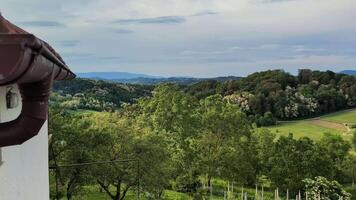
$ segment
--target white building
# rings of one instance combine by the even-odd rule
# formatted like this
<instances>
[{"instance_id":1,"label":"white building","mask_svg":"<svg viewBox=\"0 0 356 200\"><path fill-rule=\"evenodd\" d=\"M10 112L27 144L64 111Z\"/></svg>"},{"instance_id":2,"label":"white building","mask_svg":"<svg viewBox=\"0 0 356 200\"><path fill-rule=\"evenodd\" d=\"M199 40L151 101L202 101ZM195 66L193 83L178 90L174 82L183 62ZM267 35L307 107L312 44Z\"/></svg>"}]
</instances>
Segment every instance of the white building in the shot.
<instances>
[{"instance_id":1,"label":"white building","mask_svg":"<svg viewBox=\"0 0 356 200\"><path fill-rule=\"evenodd\" d=\"M48 128L47 124L48 104L48 98L53 80L67 80L75 77L58 54L46 43L9 22L0 15L0 146L1 150L0 155L0 200L49 200L48 151Z\"/></svg>"}]
</instances>

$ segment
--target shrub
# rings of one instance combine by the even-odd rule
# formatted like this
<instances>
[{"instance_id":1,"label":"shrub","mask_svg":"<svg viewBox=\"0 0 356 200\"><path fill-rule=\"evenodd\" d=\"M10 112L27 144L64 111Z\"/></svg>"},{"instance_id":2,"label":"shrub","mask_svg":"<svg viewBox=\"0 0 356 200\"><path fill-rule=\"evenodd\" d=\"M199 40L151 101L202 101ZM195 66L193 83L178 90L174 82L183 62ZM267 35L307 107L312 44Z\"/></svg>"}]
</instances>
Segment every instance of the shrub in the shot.
<instances>
[{"instance_id":1,"label":"shrub","mask_svg":"<svg viewBox=\"0 0 356 200\"><path fill-rule=\"evenodd\" d=\"M304 179L303 182L304 183L306 192L311 199L318 199L319 195L321 200L336 200L340 199L347 200L351 200L351 194L342 189L342 186L336 181L330 181L328 180L324 177L319 176L314 179Z\"/></svg>"},{"instance_id":2,"label":"shrub","mask_svg":"<svg viewBox=\"0 0 356 200\"><path fill-rule=\"evenodd\" d=\"M277 121L276 119L271 112L266 112L263 116L257 115L256 118L256 122L257 126L266 126L275 125Z\"/></svg>"}]
</instances>

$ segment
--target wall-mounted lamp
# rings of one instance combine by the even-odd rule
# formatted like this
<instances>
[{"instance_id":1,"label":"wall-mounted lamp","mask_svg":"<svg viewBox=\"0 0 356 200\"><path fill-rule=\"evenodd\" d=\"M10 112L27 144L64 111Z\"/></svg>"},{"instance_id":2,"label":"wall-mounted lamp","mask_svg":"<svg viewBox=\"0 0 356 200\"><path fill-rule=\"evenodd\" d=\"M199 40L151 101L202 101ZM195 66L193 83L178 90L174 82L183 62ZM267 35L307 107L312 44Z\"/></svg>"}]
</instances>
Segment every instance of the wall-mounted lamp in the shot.
<instances>
[{"instance_id":1,"label":"wall-mounted lamp","mask_svg":"<svg viewBox=\"0 0 356 200\"><path fill-rule=\"evenodd\" d=\"M7 109L12 109L17 107L18 105L19 100L18 95L18 94L12 91L14 89L11 87L9 87L6 94L6 101Z\"/></svg>"},{"instance_id":2,"label":"wall-mounted lamp","mask_svg":"<svg viewBox=\"0 0 356 200\"><path fill-rule=\"evenodd\" d=\"M2 151L0 147L0 167L3 163L2 156Z\"/></svg>"}]
</instances>

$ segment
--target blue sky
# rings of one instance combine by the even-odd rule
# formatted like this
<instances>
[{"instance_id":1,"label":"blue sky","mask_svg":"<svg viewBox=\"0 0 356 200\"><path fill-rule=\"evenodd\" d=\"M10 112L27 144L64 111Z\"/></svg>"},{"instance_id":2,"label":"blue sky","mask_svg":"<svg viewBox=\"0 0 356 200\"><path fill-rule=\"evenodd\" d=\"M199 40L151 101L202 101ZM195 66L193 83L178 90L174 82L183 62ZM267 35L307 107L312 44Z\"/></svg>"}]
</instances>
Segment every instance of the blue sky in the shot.
<instances>
[{"instance_id":1,"label":"blue sky","mask_svg":"<svg viewBox=\"0 0 356 200\"><path fill-rule=\"evenodd\" d=\"M69 66L76 72L109 71L122 71L167 76L188 76L207 77L229 75L243 76L253 72L269 69L282 69L294 73L300 68L340 71L346 69L356 69L356 0L350 0L60 0L1 0L1 12L8 19L52 44L61 54Z\"/></svg>"}]
</instances>

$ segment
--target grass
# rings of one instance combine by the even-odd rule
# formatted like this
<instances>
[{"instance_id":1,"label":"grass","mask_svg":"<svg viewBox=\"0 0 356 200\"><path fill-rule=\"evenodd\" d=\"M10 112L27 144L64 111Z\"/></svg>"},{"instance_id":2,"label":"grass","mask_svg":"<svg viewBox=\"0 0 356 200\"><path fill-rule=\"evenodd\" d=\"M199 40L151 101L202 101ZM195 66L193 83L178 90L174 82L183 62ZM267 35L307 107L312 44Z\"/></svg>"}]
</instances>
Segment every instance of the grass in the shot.
<instances>
[{"instance_id":1,"label":"grass","mask_svg":"<svg viewBox=\"0 0 356 200\"><path fill-rule=\"evenodd\" d=\"M356 186L353 187L349 186L345 188L346 191L350 193L351 193L352 197L351 199L354 200L356 200Z\"/></svg>"},{"instance_id":2,"label":"grass","mask_svg":"<svg viewBox=\"0 0 356 200\"><path fill-rule=\"evenodd\" d=\"M98 186L85 186L80 193L73 196L72 200L111 200L104 192L100 192ZM224 200L224 193L227 189L228 183L225 181L217 179L212 180L213 190L213 195L211 200ZM162 199L167 200L193 200L193 197L188 194L183 193L170 190L166 190L163 195ZM234 191L235 199L240 199L241 193L241 186L234 185ZM244 188L244 192L247 192L249 199L254 198L255 192L255 188ZM126 200L136 200L137 198L135 189L131 191L129 191ZM273 196L272 192L268 191L268 188L265 188L264 196L266 200L272 200ZM206 189L204 194L206 194L204 199L210 199L210 194L208 189ZM140 200L148 200L142 194ZM67 198L63 198L60 200L64 200ZM261 189L259 187L259 192Z\"/></svg>"},{"instance_id":3,"label":"grass","mask_svg":"<svg viewBox=\"0 0 356 200\"><path fill-rule=\"evenodd\" d=\"M314 140L320 140L324 133L328 133L339 134L347 141L351 141L352 137L352 134L347 132L336 129L320 126L317 124L313 123L309 120L301 120L297 121L283 122L275 126L265 127L278 136L288 136L291 132L295 138L308 137ZM328 122L343 124L345 123L350 124L356 124L356 109L342 111L329 114L320 117L320 120Z\"/></svg>"},{"instance_id":4,"label":"grass","mask_svg":"<svg viewBox=\"0 0 356 200\"><path fill-rule=\"evenodd\" d=\"M73 197L73 200L112 200L103 192L99 192L99 188L96 186L86 186L81 192ZM224 193L227 189L227 182L219 179L212 180L213 190L213 196L211 200L224 200ZM162 199L167 200L193 200L193 197L187 194L170 190L166 190ZM244 192L247 192L248 199L253 199L255 196L255 188L244 188ZM273 197L273 193L271 189L265 188L264 197L265 200L270 200L274 199ZM241 199L241 186L234 185L234 191L235 199ZM356 187L347 186L345 189L348 192L352 194L352 199L356 199ZM136 191L130 191L127 196L126 200L137 200ZM210 200L209 192L207 192L205 198ZM142 194L140 200L148 200ZM280 191L280 195L283 196L283 191ZM64 197L60 200L66 200ZM260 193L261 188L259 188ZM283 197L280 199L284 199Z\"/></svg>"},{"instance_id":5,"label":"grass","mask_svg":"<svg viewBox=\"0 0 356 200\"><path fill-rule=\"evenodd\" d=\"M320 140L324 133L328 133L339 134L345 135L342 132L337 130L318 126L313 124L311 124L304 120L300 120L302 121L284 122L275 126L267 127L270 131L274 133L278 136L288 136L291 132L295 138L308 137L314 140ZM351 138L344 138L349 140Z\"/></svg>"},{"instance_id":6,"label":"grass","mask_svg":"<svg viewBox=\"0 0 356 200\"><path fill-rule=\"evenodd\" d=\"M356 124L356 111L354 108L353 110L349 110L343 111L338 112L326 115L321 117L322 120L334 122L340 123L355 124Z\"/></svg>"}]
</instances>

